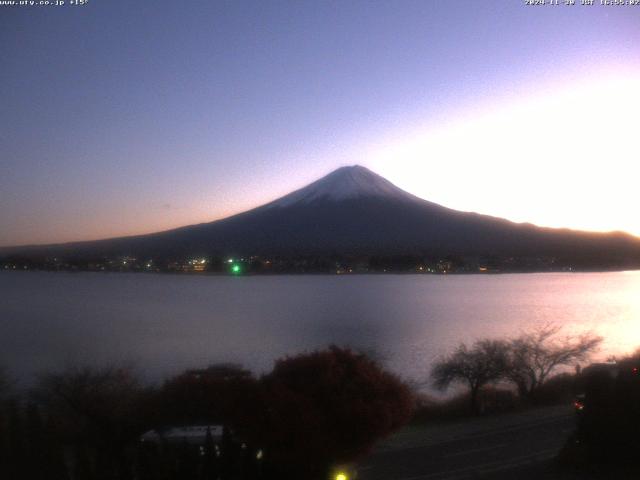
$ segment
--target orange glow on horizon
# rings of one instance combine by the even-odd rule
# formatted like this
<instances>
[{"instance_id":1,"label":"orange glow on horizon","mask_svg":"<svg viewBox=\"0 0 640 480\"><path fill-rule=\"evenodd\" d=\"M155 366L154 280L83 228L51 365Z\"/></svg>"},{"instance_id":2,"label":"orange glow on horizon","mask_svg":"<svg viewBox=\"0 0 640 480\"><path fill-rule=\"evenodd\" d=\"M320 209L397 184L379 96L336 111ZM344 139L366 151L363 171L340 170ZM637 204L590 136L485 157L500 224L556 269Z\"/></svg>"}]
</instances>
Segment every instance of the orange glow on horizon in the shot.
<instances>
[{"instance_id":1,"label":"orange glow on horizon","mask_svg":"<svg viewBox=\"0 0 640 480\"><path fill-rule=\"evenodd\" d=\"M385 139L371 137L358 145L346 145L337 153L309 152L299 171L290 171L286 160L278 167L222 193L203 180L198 197L182 196L179 207L112 206L98 212L79 209L63 219L32 219L22 222L22 236L30 241L4 243L8 245L69 242L145 234L221 219L259 206L297 189L342 165L360 163L419 197L457 210L470 211L543 226L594 231L621 230L640 236L640 220L633 210L640 202L640 192L636 184L638 117L640 110L640 69L616 73L583 75L581 80L558 81L516 96L512 95L496 100L487 99L458 113L444 112L441 120L418 126L403 124Z\"/></svg>"}]
</instances>

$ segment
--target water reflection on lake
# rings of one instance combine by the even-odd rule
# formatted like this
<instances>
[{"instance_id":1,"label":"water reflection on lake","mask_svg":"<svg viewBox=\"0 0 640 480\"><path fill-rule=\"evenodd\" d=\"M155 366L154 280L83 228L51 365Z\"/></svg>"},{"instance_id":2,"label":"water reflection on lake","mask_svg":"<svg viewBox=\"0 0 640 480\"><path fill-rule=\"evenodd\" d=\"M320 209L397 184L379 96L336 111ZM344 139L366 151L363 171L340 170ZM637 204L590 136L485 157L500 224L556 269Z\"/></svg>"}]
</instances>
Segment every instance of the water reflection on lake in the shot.
<instances>
[{"instance_id":1,"label":"water reflection on lake","mask_svg":"<svg viewBox=\"0 0 640 480\"><path fill-rule=\"evenodd\" d=\"M426 375L430 362L459 342L486 336L513 335L528 327L549 321L563 324L567 333L592 330L607 337L600 356L633 350L640 345L640 272L424 276L416 275L306 276L272 276L242 277L97 273L0 272L0 362L16 375L24 377L31 373L73 365L132 362L152 380L183 369L223 361L240 362L258 372L269 370L275 358L336 343L378 353L393 370L415 380Z\"/></svg>"}]
</instances>

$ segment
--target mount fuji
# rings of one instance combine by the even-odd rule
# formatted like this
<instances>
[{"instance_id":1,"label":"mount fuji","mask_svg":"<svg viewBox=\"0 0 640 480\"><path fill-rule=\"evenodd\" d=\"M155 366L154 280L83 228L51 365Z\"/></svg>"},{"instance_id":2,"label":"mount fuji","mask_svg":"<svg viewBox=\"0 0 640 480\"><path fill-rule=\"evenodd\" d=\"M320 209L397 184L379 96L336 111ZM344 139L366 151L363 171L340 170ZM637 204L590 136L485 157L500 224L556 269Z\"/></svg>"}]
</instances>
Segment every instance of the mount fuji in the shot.
<instances>
[{"instance_id":1,"label":"mount fuji","mask_svg":"<svg viewBox=\"0 0 640 480\"><path fill-rule=\"evenodd\" d=\"M387 180L362 166L341 167L307 186L260 207L220 220L152 234L95 241L43 246L5 248L0 250L0 257L10 254L39 255L62 255L78 257L128 255L146 257L171 257L199 255L265 255L288 256L392 255L459 256L518 258L548 257L591 268L621 268L640 267L640 239L622 232L598 233L536 227L531 224L521 224L490 216L453 210L422 199L402 190Z\"/></svg>"},{"instance_id":2,"label":"mount fuji","mask_svg":"<svg viewBox=\"0 0 640 480\"><path fill-rule=\"evenodd\" d=\"M266 205L268 207L287 207L299 204L310 204L323 201L336 202L352 199L363 198L380 198L390 200L421 200L397 187L387 180L364 167L357 165L349 167L341 167L307 186Z\"/></svg>"}]
</instances>

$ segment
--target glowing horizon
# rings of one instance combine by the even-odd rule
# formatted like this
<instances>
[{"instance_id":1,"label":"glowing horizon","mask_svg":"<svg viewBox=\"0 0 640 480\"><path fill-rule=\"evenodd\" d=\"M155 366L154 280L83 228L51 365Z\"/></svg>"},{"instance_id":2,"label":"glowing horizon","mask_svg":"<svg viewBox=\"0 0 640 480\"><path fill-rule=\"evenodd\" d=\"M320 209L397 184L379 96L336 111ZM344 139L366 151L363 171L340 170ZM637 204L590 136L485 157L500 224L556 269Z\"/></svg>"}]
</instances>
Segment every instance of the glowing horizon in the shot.
<instances>
[{"instance_id":1,"label":"glowing horizon","mask_svg":"<svg viewBox=\"0 0 640 480\"><path fill-rule=\"evenodd\" d=\"M634 112L640 111L640 70L627 70L619 73L596 73L587 80L572 79L564 89L554 89L548 85L527 95L511 96L499 99L478 99L481 108L473 104L424 125L389 133L383 142L376 141L357 146L348 154L356 158L366 154L367 161L361 162L333 160L335 165L324 174L344 165L361 163L414 195L450 208L499 217L519 223L531 223L540 227L565 228L594 232L622 231L640 237L640 221L628 217L620 207L640 199L634 191ZM118 233L69 238L61 242L80 241L150 233L199 223L216 221L260 206L317 180L317 176L271 196L265 195L255 204L247 198L229 199L224 209L214 216L207 216L207 204L173 221L143 230L121 228ZM581 203L577 208L567 209L566 197ZM605 155L609 158L606 171L596 169ZM516 171L524 178L520 183L508 175ZM536 166L522 172L517 163ZM599 211L600 217L590 218L594 210ZM541 196L548 197L546 202L539 201ZM182 208L168 207L179 212Z\"/></svg>"},{"instance_id":2,"label":"glowing horizon","mask_svg":"<svg viewBox=\"0 0 640 480\"><path fill-rule=\"evenodd\" d=\"M640 224L631 208L640 203L635 184L634 112L640 111L640 56L638 52L640 9L577 6L565 8L529 8L519 2L463 2L452 5L411 0L401 5L317 4L291 9L267 2L202 2L190 10L168 0L158 0L158 13L151 22L146 6L124 2L95 2L80 9L9 9L0 29L5 40L0 141L0 246L70 242L150 233L224 218L272 201L344 165L361 164L421 198L449 207L544 226L596 231L624 231L640 236ZM104 35L106 26L117 28L117 36Z\"/></svg>"},{"instance_id":3,"label":"glowing horizon","mask_svg":"<svg viewBox=\"0 0 640 480\"><path fill-rule=\"evenodd\" d=\"M359 162L416 196L455 209L499 217L519 223L531 223L538 226L600 232L622 231L640 237L640 220L630 219L619 207L640 199L634 191L634 112L640 111L640 71L629 70L616 74L599 73L587 80L571 80L568 87L556 90L548 86L534 91L531 95L482 101L483 109L474 104L427 125L404 129L410 133L390 132L385 141L362 145L350 153L354 156L367 155L368 161ZM99 234L82 238L67 238L61 242L80 241L151 233L198 223L215 221L258 207L307 184L292 184L288 190L255 203L239 197L236 209L232 200L213 218L199 209L164 225L142 230L124 229L111 235ZM566 210L566 197L581 202L579 208ZM607 171L596 170L604 156L608 157ZM533 193L540 188L548 200L544 203ZM523 172L515 162L536 166ZM508 175L515 171L524 178L520 183ZM590 218L594 210L599 211L600 217ZM358 162L337 163L334 168Z\"/></svg>"},{"instance_id":4,"label":"glowing horizon","mask_svg":"<svg viewBox=\"0 0 640 480\"><path fill-rule=\"evenodd\" d=\"M443 125L429 125L387 141L372 153L371 165L380 173L415 195L457 210L470 211L546 227L602 232L621 231L640 236L640 219L630 216L626 207L640 203L635 174L637 119L633 117L640 109L640 71L627 71L622 74L604 74L573 83L562 89L537 91L532 95L500 103L485 110L447 119Z\"/></svg>"}]
</instances>

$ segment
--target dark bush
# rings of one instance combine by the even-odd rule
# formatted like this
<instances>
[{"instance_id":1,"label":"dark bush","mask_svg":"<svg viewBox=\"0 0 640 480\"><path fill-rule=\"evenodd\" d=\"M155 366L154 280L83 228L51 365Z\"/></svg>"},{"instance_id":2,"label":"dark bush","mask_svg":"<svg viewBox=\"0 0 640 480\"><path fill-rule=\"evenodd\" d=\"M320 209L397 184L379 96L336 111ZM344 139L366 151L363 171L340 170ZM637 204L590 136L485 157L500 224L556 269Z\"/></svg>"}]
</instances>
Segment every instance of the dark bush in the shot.
<instances>
[{"instance_id":1,"label":"dark bush","mask_svg":"<svg viewBox=\"0 0 640 480\"><path fill-rule=\"evenodd\" d=\"M283 359L277 362L273 371L261 379L261 408L247 425L247 433L254 443L264 447L267 460L282 478L325 479L331 466L352 461L368 451L376 441L400 427L410 419L414 403L410 389L395 376L385 371L376 363L364 355L336 347L330 349Z\"/></svg>"},{"instance_id":2,"label":"dark bush","mask_svg":"<svg viewBox=\"0 0 640 480\"><path fill-rule=\"evenodd\" d=\"M255 408L257 381L251 372L236 364L217 364L204 369L187 371L165 382L159 393L157 409L159 416L157 423L164 425L205 424L222 424L233 425L244 418L247 410Z\"/></svg>"},{"instance_id":3,"label":"dark bush","mask_svg":"<svg viewBox=\"0 0 640 480\"><path fill-rule=\"evenodd\" d=\"M640 449L640 356L635 355L621 361L613 368L585 371L585 407L578 427L578 439L586 445L586 457L589 462L600 462L627 465L634 464L637 460L637 453Z\"/></svg>"},{"instance_id":4,"label":"dark bush","mask_svg":"<svg viewBox=\"0 0 640 480\"><path fill-rule=\"evenodd\" d=\"M578 383L578 377L574 374L566 373L562 373L549 378L546 382L539 386L535 398L536 404L541 405L548 405L571 404L579 392Z\"/></svg>"}]
</instances>

